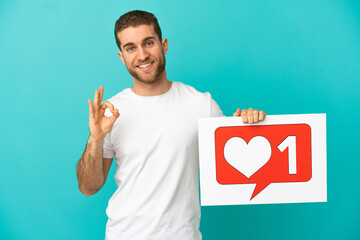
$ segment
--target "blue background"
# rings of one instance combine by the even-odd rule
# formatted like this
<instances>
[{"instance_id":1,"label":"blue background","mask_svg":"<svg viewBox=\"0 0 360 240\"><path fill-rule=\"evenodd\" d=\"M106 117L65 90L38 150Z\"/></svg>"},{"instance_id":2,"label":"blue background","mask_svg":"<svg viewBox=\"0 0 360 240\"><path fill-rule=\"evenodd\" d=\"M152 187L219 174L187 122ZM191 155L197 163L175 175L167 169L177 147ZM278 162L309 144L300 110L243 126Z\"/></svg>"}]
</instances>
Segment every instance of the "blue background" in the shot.
<instances>
[{"instance_id":1,"label":"blue background","mask_svg":"<svg viewBox=\"0 0 360 240\"><path fill-rule=\"evenodd\" d=\"M155 13L169 42L169 50L166 56L168 79L174 81L181 81L203 91L209 91L227 116L231 116L235 109L253 107L264 110L269 114L327 113L328 203L313 203L202 207L201 231L205 240L230 239L360 239L359 143L360 35L360 1L340 0L317 0L287 1L283 0L205 1L184 0L171 2L163 0L141 1L56 1L42 0L22 1L0 0L0 70L1 88L0 101L2 105L0 132L1 153L0 170L0 239L103 239L107 218L105 212L108 200L116 188L113 178L115 168L113 164L107 183L100 192L90 197L83 196L77 188L75 166L83 151L88 137L88 98L93 98L94 90L103 84L106 99L132 84L131 77L116 54L117 49L113 34L114 23L120 15L130 10L139 9Z\"/></svg>"}]
</instances>

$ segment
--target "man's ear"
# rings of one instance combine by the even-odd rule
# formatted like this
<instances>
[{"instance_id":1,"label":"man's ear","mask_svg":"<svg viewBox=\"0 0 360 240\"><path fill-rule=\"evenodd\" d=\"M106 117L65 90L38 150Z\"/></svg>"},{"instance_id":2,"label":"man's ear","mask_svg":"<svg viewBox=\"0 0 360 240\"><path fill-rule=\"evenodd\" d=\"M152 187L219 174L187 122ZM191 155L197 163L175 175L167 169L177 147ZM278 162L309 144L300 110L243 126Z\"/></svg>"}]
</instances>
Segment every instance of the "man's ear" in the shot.
<instances>
[{"instance_id":1,"label":"man's ear","mask_svg":"<svg viewBox=\"0 0 360 240\"><path fill-rule=\"evenodd\" d=\"M124 60L123 55L121 51L118 51L117 54L121 59L122 63L125 65L126 65Z\"/></svg>"},{"instance_id":2,"label":"man's ear","mask_svg":"<svg viewBox=\"0 0 360 240\"><path fill-rule=\"evenodd\" d=\"M168 49L168 43L167 38L164 38L161 43L162 43L162 47L163 47L164 54L166 54Z\"/></svg>"}]
</instances>

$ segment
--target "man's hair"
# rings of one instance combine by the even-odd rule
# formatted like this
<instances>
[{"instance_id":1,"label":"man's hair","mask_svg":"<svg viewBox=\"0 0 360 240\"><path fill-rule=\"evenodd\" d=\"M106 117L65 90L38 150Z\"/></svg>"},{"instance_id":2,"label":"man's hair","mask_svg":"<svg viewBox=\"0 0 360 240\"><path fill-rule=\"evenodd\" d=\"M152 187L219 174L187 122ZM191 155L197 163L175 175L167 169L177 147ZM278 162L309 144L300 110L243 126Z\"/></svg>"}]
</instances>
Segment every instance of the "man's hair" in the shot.
<instances>
[{"instance_id":1,"label":"man's hair","mask_svg":"<svg viewBox=\"0 0 360 240\"><path fill-rule=\"evenodd\" d=\"M124 29L130 27L134 27L145 24L148 25L152 25L154 29L155 32L159 38L161 42L162 38L161 30L156 17L151 13L144 11L136 10L125 13L116 21L115 26L115 32L114 30L115 35L116 43L121 52L121 44L119 39L118 38L117 34Z\"/></svg>"}]
</instances>

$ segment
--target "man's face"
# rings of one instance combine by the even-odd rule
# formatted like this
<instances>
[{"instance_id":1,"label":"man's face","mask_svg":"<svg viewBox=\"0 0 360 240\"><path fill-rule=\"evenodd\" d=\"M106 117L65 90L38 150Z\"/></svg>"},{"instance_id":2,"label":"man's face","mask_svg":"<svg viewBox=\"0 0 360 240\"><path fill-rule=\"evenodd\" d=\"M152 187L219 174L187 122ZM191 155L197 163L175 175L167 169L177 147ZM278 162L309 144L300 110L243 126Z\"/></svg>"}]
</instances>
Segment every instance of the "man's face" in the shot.
<instances>
[{"instance_id":1,"label":"man's face","mask_svg":"<svg viewBox=\"0 0 360 240\"><path fill-rule=\"evenodd\" d=\"M117 35L121 43L121 48L122 52L118 52L118 54L132 76L137 80L146 83L152 83L157 81L165 68L165 57L164 55L167 51L167 40L165 37L161 42L154 30L152 25L138 25L140 26L126 28L121 31Z\"/></svg>"}]
</instances>

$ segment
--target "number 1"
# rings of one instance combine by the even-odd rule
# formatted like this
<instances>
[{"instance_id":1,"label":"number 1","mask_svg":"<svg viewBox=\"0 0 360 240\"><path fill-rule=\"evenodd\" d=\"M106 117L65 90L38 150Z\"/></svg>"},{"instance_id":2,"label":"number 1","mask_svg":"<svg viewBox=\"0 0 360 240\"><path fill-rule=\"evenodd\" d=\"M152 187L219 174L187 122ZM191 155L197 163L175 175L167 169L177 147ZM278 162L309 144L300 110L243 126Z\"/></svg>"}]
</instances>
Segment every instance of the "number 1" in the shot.
<instances>
[{"instance_id":1,"label":"number 1","mask_svg":"<svg viewBox=\"0 0 360 240\"><path fill-rule=\"evenodd\" d=\"M282 153L287 147L288 149L289 169L289 174L295 174L297 173L296 160L296 136L288 136L279 146L278 144L278 148Z\"/></svg>"}]
</instances>

